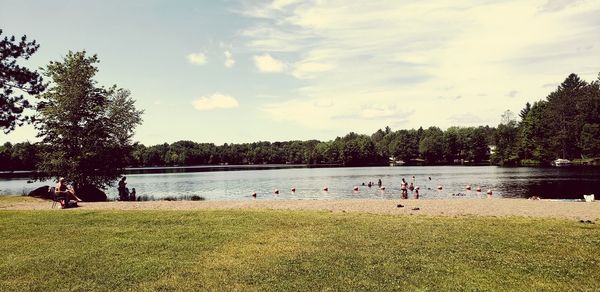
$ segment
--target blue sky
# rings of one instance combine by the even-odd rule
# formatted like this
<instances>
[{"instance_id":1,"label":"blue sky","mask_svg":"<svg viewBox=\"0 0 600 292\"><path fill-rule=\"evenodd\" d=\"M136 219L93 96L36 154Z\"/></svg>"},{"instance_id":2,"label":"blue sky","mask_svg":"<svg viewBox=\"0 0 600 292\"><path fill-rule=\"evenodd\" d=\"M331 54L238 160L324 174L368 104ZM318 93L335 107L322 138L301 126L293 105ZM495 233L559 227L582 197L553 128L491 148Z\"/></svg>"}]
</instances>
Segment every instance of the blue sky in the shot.
<instances>
[{"instance_id":1,"label":"blue sky","mask_svg":"<svg viewBox=\"0 0 600 292\"><path fill-rule=\"evenodd\" d=\"M572 72L589 81L596 79L600 68L600 1L583 0L497 1L490 0L416 1L320 1L275 0L271 1L56 1L0 0L0 25L5 34L26 35L42 44L40 50L26 65L35 68L60 59L70 50L85 50L99 55L99 84L107 86L114 84L131 90L139 108L145 110L144 123L136 129L135 139L147 145L182 140L217 143L319 139L328 140L351 131L369 134L388 125L394 129L436 126L444 128L455 126L497 125L506 108L518 113L526 102L542 99ZM34 129L27 125L2 138L12 142L36 141Z\"/></svg>"}]
</instances>

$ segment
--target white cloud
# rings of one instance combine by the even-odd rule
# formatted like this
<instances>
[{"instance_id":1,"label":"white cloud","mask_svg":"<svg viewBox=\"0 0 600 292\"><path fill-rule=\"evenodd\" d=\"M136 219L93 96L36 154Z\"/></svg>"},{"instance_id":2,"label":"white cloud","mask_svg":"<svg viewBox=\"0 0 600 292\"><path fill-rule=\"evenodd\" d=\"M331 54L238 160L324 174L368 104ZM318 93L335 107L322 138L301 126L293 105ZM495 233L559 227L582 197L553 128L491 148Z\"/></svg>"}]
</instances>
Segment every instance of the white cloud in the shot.
<instances>
[{"instance_id":1,"label":"white cloud","mask_svg":"<svg viewBox=\"0 0 600 292\"><path fill-rule=\"evenodd\" d=\"M583 0L548 0L541 8L542 11L552 12L557 11L559 11L568 7L571 6L577 5L578 3L582 1Z\"/></svg>"},{"instance_id":2,"label":"white cloud","mask_svg":"<svg viewBox=\"0 0 600 292\"><path fill-rule=\"evenodd\" d=\"M265 54L258 56L254 56L254 61L257 68L260 72L274 73L283 72L287 67L287 65L283 62L279 60L275 59L269 54Z\"/></svg>"},{"instance_id":3,"label":"white cloud","mask_svg":"<svg viewBox=\"0 0 600 292\"><path fill-rule=\"evenodd\" d=\"M209 96L203 96L193 101L192 103L195 109L202 111L216 109L221 109L236 108L240 106L237 100L231 96L226 95L219 93L215 93Z\"/></svg>"},{"instance_id":4,"label":"white cloud","mask_svg":"<svg viewBox=\"0 0 600 292\"><path fill-rule=\"evenodd\" d=\"M291 74L297 78L303 79L308 78L312 78L316 77L316 73L320 73L325 72L331 70L334 66L331 64L327 64L315 62L302 62L294 64L294 70Z\"/></svg>"},{"instance_id":5,"label":"white cloud","mask_svg":"<svg viewBox=\"0 0 600 292\"><path fill-rule=\"evenodd\" d=\"M489 118L488 120L483 119L478 115L471 113L465 113L461 114L456 114L449 117L448 120L451 124L451 125L464 126L478 126L483 124L484 123L489 122Z\"/></svg>"},{"instance_id":6,"label":"white cloud","mask_svg":"<svg viewBox=\"0 0 600 292\"><path fill-rule=\"evenodd\" d=\"M224 65L225 67L230 68L235 64L235 61L231 52L227 50L224 53L226 59Z\"/></svg>"},{"instance_id":7,"label":"white cloud","mask_svg":"<svg viewBox=\"0 0 600 292\"><path fill-rule=\"evenodd\" d=\"M204 53L191 53L187 55L188 61L192 64L199 65L203 65L207 62L206 57Z\"/></svg>"},{"instance_id":8,"label":"white cloud","mask_svg":"<svg viewBox=\"0 0 600 292\"><path fill-rule=\"evenodd\" d=\"M256 56L254 61L261 72L287 72L302 80L298 88L290 89L289 98L265 105L263 109L275 119L292 121L308 127L331 129L371 131L394 121L400 123L403 113L412 113L406 127L414 127L436 125L442 127L479 122L497 123L506 108L518 113L526 102L543 98L553 89L544 84L560 82L572 71L587 80L595 80L600 63L600 43L589 35L600 35L600 26L593 25L600 16L600 1L577 1L576 6L565 0L540 0L474 1L466 0L430 1L342 0L320 1L287 1L258 4L246 10L245 16L255 17L254 25L241 32L247 48L262 53L262 63L274 63L261 70ZM290 65L272 58L269 53L280 52ZM348 123L340 123L340 117L348 119ZM377 104L382 106L364 108L370 104ZM327 108L316 105L335 104ZM508 95L517 88L519 93Z\"/></svg>"},{"instance_id":9,"label":"white cloud","mask_svg":"<svg viewBox=\"0 0 600 292\"><path fill-rule=\"evenodd\" d=\"M373 105L367 105L360 111L360 116L365 119L376 119L389 118L401 115L405 113L397 110L397 105L383 105L375 104Z\"/></svg>"},{"instance_id":10,"label":"white cloud","mask_svg":"<svg viewBox=\"0 0 600 292\"><path fill-rule=\"evenodd\" d=\"M273 0L273 2L271 2L270 7L273 9L281 9L299 2L302 0Z\"/></svg>"},{"instance_id":11,"label":"white cloud","mask_svg":"<svg viewBox=\"0 0 600 292\"><path fill-rule=\"evenodd\" d=\"M512 98L517 97L517 96L519 92L515 90L513 90L509 92L508 91L507 96L508 96Z\"/></svg>"}]
</instances>

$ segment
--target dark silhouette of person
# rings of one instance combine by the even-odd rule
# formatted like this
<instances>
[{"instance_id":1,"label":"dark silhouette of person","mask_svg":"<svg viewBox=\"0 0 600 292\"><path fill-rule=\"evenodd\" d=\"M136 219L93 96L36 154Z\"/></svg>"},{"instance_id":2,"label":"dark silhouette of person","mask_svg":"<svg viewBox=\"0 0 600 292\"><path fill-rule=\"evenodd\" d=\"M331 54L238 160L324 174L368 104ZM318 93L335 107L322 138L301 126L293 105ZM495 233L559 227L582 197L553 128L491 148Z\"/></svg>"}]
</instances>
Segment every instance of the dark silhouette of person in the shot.
<instances>
[{"instance_id":1,"label":"dark silhouette of person","mask_svg":"<svg viewBox=\"0 0 600 292\"><path fill-rule=\"evenodd\" d=\"M127 188L126 187L126 178L125 176L119 181L118 185L119 199L121 201L127 201L129 198L129 192Z\"/></svg>"},{"instance_id":2,"label":"dark silhouette of person","mask_svg":"<svg viewBox=\"0 0 600 292\"><path fill-rule=\"evenodd\" d=\"M134 188L133 187L129 196L129 200L132 201L136 201L136 189Z\"/></svg>"}]
</instances>

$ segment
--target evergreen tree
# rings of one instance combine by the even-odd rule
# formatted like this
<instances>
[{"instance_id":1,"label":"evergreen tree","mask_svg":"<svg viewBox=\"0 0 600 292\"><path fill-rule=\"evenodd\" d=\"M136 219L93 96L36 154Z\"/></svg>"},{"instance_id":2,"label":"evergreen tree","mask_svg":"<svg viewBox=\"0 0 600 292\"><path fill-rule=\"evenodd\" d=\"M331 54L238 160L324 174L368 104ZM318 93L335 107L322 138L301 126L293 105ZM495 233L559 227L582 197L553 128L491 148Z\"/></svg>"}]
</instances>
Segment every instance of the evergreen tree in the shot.
<instances>
[{"instance_id":1,"label":"evergreen tree","mask_svg":"<svg viewBox=\"0 0 600 292\"><path fill-rule=\"evenodd\" d=\"M5 36L0 42L0 129L6 133L14 130L16 126L20 126L31 119L24 115L24 110L31 107L29 101L25 98L23 94L34 95L41 93L45 88L41 76L35 71L30 70L17 64L18 59L28 60L38 49L39 45L34 41L29 42L26 36L22 36L19 42L14 36ZM0 38L2 34L2 30L0 28Z\"/></svg>"}]
</instances>

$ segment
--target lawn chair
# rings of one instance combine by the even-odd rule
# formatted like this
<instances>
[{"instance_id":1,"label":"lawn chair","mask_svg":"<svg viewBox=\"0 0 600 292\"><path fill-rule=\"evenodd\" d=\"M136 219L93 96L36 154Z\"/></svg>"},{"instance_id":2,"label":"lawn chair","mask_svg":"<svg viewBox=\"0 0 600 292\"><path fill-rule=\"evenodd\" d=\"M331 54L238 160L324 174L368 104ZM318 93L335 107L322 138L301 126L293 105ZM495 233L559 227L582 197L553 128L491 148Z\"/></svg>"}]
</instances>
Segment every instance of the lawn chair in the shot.
<instances>
[{"instance_id":1,"label":"lawn chair","mask_svg":"<svg viewBox=\"0 0 600 292\"><path fill-rule=\"evenodd\" d=\"M68 198L64 195L60 194L60 195L56 193L55 188L56 187L53 187L49 188L49 193L51 194L53 202L52 207L53 209L58 202L62 208L64 208L64 205L67 199Z\"/></svg>"}]
</instances>

